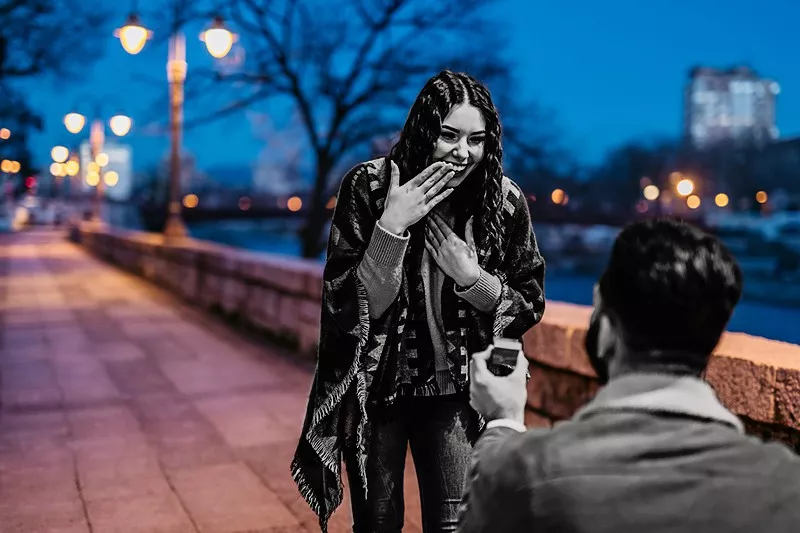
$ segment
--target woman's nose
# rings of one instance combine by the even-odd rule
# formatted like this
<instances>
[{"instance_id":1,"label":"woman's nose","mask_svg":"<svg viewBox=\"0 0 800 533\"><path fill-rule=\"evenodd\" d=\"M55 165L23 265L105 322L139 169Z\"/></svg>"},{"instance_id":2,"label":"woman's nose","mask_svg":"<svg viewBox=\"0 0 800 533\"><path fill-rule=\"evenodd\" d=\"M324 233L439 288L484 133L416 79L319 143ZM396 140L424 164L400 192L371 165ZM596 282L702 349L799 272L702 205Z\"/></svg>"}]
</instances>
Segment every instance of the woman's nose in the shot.
<instances>
[{"instance_id":1,"label":"woman's nose","mask_svg":"<svg viewBox=\"0 0 800 533\"><path fill-rule=\"evenodd\" d=\"M455 146L453 152L456 157L465 157L468 153L468 147L465 139L461 139Z\"/></svg>"}]
</instances>

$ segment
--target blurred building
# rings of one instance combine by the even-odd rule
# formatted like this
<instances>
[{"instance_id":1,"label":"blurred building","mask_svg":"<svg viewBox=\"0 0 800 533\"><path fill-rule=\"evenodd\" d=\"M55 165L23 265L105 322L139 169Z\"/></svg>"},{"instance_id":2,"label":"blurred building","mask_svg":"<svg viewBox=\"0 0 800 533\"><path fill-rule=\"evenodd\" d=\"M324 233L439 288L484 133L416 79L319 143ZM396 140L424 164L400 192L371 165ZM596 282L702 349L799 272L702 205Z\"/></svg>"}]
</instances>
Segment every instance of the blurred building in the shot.
<instances>
[{"instance_id":1,"label":"blurred building","mask_svg":"<svg viewBox=\"0 0 800 533\"><path fill-rule=\"evenodd\" d=\"M103 151L108 157L108 162L101 172L103 176L110 172L116 173L115 180L106 182L114 185L105 184L104 195L113 201L125 201L129 200L135 186L132 165L132 149L128 145L106 142L103 146ZM86 183L86 173L91 161L91 154L89 142L85 141L80 144L80 164L81 190L86 191L93 188Z\"/></svg>"},{"instance_id":2,"label":"blurred building","mask_svg":"<svg viewBox=\"0 0 800 533\"><path fill-rule=\"evenodd\" d=\"M753 141L760 144L769 142L778 138L778 130L776 126L776 97L780 90L778 85L775 81L759 77L755 71L745 67L737 67L727 70L720 70L698 66L690 71L689 80L685 92L684 133L694 146L703 147L725 141Z\"/></svg>"}]
</instances>

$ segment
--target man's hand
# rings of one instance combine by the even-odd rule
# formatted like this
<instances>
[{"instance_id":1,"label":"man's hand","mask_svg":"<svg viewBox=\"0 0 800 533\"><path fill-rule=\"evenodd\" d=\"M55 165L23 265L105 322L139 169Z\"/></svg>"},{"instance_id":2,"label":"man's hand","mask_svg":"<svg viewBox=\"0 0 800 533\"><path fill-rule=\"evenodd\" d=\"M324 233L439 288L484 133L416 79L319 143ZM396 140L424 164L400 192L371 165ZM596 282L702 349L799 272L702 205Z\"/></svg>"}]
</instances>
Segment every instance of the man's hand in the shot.
<instances>
[{"instance_id":1,"label":"man's hand","mask_svg":"<svg viewBox=\"0 0 800 533\"><path fill-rule=\"evenodd\" d=\"M514 371L509 376L501 377L492 374L487 367L487 361L491 355L493 346L491 344L486 350L473 354L470 374L470 405L488 421L499 419L508 419L524 423L524 415L527 398L526 376L529 364L522 350L520 350Z\"/></svg>"}]
</instances>

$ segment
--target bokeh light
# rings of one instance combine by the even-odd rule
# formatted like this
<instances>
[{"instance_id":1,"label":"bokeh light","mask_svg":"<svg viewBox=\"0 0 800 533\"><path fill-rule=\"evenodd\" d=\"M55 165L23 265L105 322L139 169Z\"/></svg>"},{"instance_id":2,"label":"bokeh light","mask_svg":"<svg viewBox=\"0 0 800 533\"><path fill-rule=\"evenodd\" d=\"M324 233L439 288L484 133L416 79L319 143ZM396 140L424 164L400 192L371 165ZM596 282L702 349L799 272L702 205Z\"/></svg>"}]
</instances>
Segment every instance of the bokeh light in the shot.
<instances>
[{"instance_id":1,"label":"bokeh light","mask_svg":"<svg viewBox=\"0 0 800 533\"><path fill-rule=\"evenodd\" d=\"M701 202L701 200L699 196L695 195L692 195L688 197L686 201L687 205L690 209L696 209L700 206Z\"/></svg>"},{"instance_id":2,"label":"bokeh light","mask_svg":"<svg viewBox=\"0 0 800 533\"><path fill-rule=\"evenodd\" d=\"M77 160L70 160L65 163L65 167L67 175L72 177L77 175L80 169L80 166Z\"/></svg>"},{"instance_id":3,"label":"bokeh light","mask_svg":"<svg viewBox=\"0 0 800 533\"><path fill-rule=\"evenodd\" d=\"M51 151L51 156L53 160L57 163L62 163L66 161L69 156L69 151L66 147L62 146L54 146Z\"/></svg>"},{"instance_id":4,"label":"bokeh light","mask_svg":"<svg viewBox=\"0 0 800 533\"><path fill-rule=\"evenodd\" d=\"M116 115L110 119L109 124L112 131L115 135L121 137L125 135L131 130L132 120L128 117L124 115Z\"/></svg>"},{"instance_id":5,"label":"bokeh light","mask_svg":"<svg viewBox=\"0 0 800 533\"><path fill-rule=\"evenodd\" d=\"M768 196L766 192L764 191L758 191L755 197L757 202L761 204L765 204L768 200Z\"/></svg>"},{"instance_id":6,"label":"bokeh light","mask_svg":"<svg viewBox=\"0 0 800 533\"><path fill-rule=\"evenodd\" d=\"M299 211L302 207L302 199L296 196L289 198L287 203L287 207L290 211L295 212Z\"/></svg>"},{"instance_id":7,"label":"bokeh light","mask_svg":"<svg viewBox=\"0 0 800 533\"><path fill-rule=\"evenodd\" d=\"M104 173L103 179L105 184L110 187L115 186L119 181L119 176L117 172L113 171L109 171Z\"/></svg>"},{"instance_id":8,"label":"bokeh light","mask_svg":"<svg viewBox=\"0 0 800 533\"><path fill-rule=\"evenodd\" d=\"M85 180L87 185L91 187L96 187L100 182L100 176L98 172L88 171Z\"/></svg>"},{"instance_id":9,"label":"bokeh light","mask_svg":"<svg viewBox=\"0 0 800 533\"><path fill-rule=\"evenodd\" d=\"M80 132L83 128L86 120L84 116L78 113L68 113L64 118L64 123L67 130L71 133L76 134Z\"/></svg>"},{"instance_id":10,"label":"bokeh light","mask_svg":"<svg viewBox=\"0 0 800 533\"><path fill-rule=\"evenodd\" d=\"M715 204L719 207L726 207L729 203L729 198L727 194L723 193L720 193L715 196Z\"/></svg>"},{"instance_id":11,"label":"bokeh light","mask_svg":"<svg viewBox=\"0 0 800 533\"><path fill-rule=\"evenodd\" d=\"M646 186L643 191L644 198L650 201L654 201L659 197L660 191L657 186L651 184Z\"/></svg>"},{"instance_id":12,"label":"bokeh light","mask_svg":"<svg viewBox=\"0 0 800 533\"><path fill-rule=\"evenodd\" d=\"M678 182L676 186L676 190L680 195L685 196L691 195L695 188L694 183L691 179L685 178Z\"/></svg>"},{"instance_id":13,"label":"bokeh light","mask_svg":"<svg viewBox=\"0 0 800 533\"><path fill-rule=\"evenodd\" d=\"M183 201L183 206L190 209L199 206L199 199L197 195L191 193L184 196Z\"/></svg>"}]
</instances>

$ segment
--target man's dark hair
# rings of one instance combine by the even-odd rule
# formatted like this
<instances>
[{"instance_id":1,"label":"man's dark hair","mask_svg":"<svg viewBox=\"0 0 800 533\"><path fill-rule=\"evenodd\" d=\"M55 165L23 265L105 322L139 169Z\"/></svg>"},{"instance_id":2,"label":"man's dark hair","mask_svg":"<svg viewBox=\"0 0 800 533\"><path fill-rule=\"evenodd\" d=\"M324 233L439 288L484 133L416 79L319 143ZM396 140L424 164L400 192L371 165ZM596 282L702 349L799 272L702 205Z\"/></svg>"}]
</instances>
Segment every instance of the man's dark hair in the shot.
<instances>
[{"instance_id":1,"label":"man's dark hair","mask_svg":"<svg viewBox=\"0 0 800 533\"><path fill-rule=\"evenodd\" d=\"M624 228L615 241L607 268L599 283L603 305L618 315L627 344L635 351L669 351L693 353L699 356L709 356L717 344L742 293L742 273L733 256L720 240L685 222L664 218L658 218L634 223ZM707 357L691 362L701 372L707 363Z\"/></svg>"}]
</instances>

